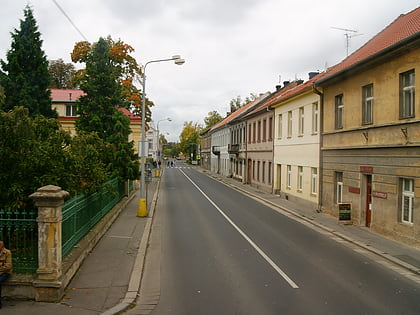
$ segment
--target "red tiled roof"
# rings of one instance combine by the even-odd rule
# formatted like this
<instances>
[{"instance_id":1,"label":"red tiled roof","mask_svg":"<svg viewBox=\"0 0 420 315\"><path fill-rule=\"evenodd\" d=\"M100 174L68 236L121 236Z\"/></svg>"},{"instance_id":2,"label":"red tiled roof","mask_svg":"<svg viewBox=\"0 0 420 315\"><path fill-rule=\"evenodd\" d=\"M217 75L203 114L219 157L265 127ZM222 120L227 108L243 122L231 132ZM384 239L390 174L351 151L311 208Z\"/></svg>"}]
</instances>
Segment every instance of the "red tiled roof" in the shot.
<instances>
[{"instance_id":1,"label":"red tiled roof","mask_svg":"<svg viewBox=\"0 0 420 315\"><path fill-rule=\"evenodd\" d=\"M123 114L129 118L131 120L137 120L141 121L141 117L140 117L135 114L131 112L127 109L122 107L118 107L119 110L123 112Z\"/></svg>"},{"instance_id":2,"label":"red tiled roof","mask_svg":"<svg viewBox=\"0 0 420 315\"><path fill-rule=\"evenodd\" d=\"M260 100L266 96L266 94L262 94L254 100L250 102L238 109L234 112L228 116L220 122L211 128L211 132L212 131L228 123L251 107L255 104L259 102Z\"/></svg>"},{"instance_id":3,"label":"red tiled roof","mask_svg":"<svg viewBox=\"0 0 420 315\"><path fill-rule=\"evenodd\" d=\"M266 100L259 106L246 116L250 116L258 112L262 109L266 108L272 104L277 102L278 101L283 97L283 95L289 91L293 90L299 86L300 86L299 82L295 80L290 83L279 90L275 92Z\"/></svg>"},{"instance_id":4,"label":"red tiled roof","mask_svg":"<svg viewBox=\"0 0 420 315\"><path fill-rule=\"evenodd\" d=\"M52 102L74 102L81 96L86 94L85 92L79 89L51 89L51 94ZM118 107L119 110L132 121L137 120L141 121L141 117L140 117L126 109L127 108Z\"/></svg>"},{"instance_id":5,"label":"red tiled roof","mask_svg":"<svg viewBox=\"0 0 420 315\"><path fill-rule=\"evenodd\" d=\"M313 88L312 87L314 82L321 77L324 73L321 73L316 75L307 81L294 87L284 91L285 92L281 93L276 97L269 100L266 105L269 106L279 102L284 101L290 98L306 91Z\"/></svg>"},{"instance_id":6,"label":"red tiled roof","mask_svg":"<svg viewBox=\"0 0 420 315\"><path fill-rule=\"evenodd\" d=\"M81 90L79 89L51 89L51 97L53 102L68 102L75 101L81 96L86 94Z\"/></svg>"},{"instance_id":7,"label":"red tiled roof","mask_svg":"<svg viewBox=\"0 0 420 315\"><path fill-rule=\"evenodd\" d=\"M420 7L419 7L406 14L402 14L383 30L371 39L364 45L342 61L334 66L330 67L318 81L317 84L336 75L365 60L386 49L391 47L412 36L419 33L420 29Z\"/></svg>"}]
</instances>

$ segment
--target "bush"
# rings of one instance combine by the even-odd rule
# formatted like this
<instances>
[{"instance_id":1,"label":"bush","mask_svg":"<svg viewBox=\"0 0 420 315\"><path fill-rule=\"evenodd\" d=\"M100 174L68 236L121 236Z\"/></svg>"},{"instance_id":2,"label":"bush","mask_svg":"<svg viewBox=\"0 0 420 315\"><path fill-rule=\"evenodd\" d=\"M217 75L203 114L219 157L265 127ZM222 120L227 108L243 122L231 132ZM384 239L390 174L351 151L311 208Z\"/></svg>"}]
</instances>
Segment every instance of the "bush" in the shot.
<instances>
[{"instance_id":1,"label":"bush","mask_svg":"<svg viewBox=\"0 0 420 315\"><path fill-rule=\"evenodd\" d=\"M24 208L31 203L28 196L39 188L48 184L57 185L68 191L72 194L97 191L102 183L109 179L109 175L102 157L107 148L101 139L94 133L82 134L72 138L69 133L61 129L58 120L39 116L31 118L27 109L23 107L16 107L8 112L0 112L0 172L0 209L15 209Z\"/></svg>"}]
</instances>

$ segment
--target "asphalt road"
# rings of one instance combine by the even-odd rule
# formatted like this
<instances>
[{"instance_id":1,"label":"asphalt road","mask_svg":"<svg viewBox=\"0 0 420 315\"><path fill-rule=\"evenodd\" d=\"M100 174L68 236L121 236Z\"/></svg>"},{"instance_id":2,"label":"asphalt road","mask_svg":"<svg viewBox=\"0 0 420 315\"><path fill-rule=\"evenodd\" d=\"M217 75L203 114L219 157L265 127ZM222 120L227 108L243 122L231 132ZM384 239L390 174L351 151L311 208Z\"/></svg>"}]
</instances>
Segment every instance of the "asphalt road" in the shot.
<instances>
[{"instance_id":1,"label":"asphalt road","mask_svg":"<svg viewBox=\"0 0 420 315\"><path fill-rule=\"evenodd\" d=\"M413 282L322 234L301 224L191 168L181 166L166 169L161 184L155 219L159 228L152 231L159 240L154 251L159 257L146 268L146 287L141 289L147 294L148 289L159 293L160 299L151 314L157 315L168 314L389 314L420 314L420 286ZM153 272L153 268L159 268L159 273Z\"/></svg>"}]
</instances>

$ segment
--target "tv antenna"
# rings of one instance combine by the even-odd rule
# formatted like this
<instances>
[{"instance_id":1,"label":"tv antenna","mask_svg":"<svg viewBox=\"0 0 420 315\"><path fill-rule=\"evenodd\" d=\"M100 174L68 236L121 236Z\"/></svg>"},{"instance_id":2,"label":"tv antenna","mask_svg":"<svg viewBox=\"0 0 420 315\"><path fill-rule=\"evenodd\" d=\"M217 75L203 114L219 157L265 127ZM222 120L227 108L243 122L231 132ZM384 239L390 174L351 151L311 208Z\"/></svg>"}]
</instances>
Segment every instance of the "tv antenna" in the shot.
<instances>
[{"instance_id":1,"label":"tv antenna","mask_svg":"<svg viewBox=\"0 0 420 315\"><path fill-rule=\"evenodd\" d=\"M350 55L349 54L349 52L350 38L362 35L364 34L358 34L358 32L359 31L346 28L332 27L331 28L339 30L345 31L344 35L346 38L346 56Z\"/></svg>"}]
</instances>

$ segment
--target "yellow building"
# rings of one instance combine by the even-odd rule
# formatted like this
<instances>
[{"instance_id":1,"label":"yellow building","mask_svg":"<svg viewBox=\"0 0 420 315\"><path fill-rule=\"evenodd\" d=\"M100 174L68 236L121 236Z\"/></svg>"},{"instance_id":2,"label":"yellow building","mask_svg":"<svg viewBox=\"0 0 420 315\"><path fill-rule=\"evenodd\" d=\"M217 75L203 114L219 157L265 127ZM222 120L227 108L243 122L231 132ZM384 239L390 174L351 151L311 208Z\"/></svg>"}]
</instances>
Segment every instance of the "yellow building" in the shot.
<instances>
[{"instance_id":1,"label":"yellow building","mask_svg":"<svg viewBox=\"0 0 420 315\"><path fill-rule=\"evenodd\" d=\"M312 87L313 83L319 75L317 72L311 72L308 80L304 83L300 81L291 82L299 84L290 89L284 88L285 91L272 100L270 108L274 110L275 124L273 157L274 165L274 193L285 199L301 204L314 210L318 210L319 184L319 154L320 150L319 109L320 96L314 92Z\"/></svg>"},{"instance_id":2,"label":"yellow building","mask_svg":"<svg viewBox=\"0 0 420 315\"><path fill-rule=\"evenodd\" d=\"M420 7L408 13L402 15L358 50L338 64L330 68L315 84L323 92L321 157L322 175L322 209L342 219L350 219L354 224L368 227L377 232L413 245L420 245L420 103L418 95L420 83L415 77L420 71Z\"/></svg>"},{"instance_id":3,"label":"yellow building","mask_svg":"<svg viewBox=\"0 0 420 315\"><path fill-rule=\"evenodd\" d=\"M75 128L75 122L77 119L76 104L76 100L81 96L85 94L82 90L76 89L51 89L52 106L57 110L59 116L59 120L61 125L64 130L69 131L73 136L76 133ZM124 108L119 108L130 120L130 127L132 132L129 136L129 141L134 141L135 145L135 149L136 155L138 152L138 144L141 139L141 118Z\"/></svg>"}]
</instances>

